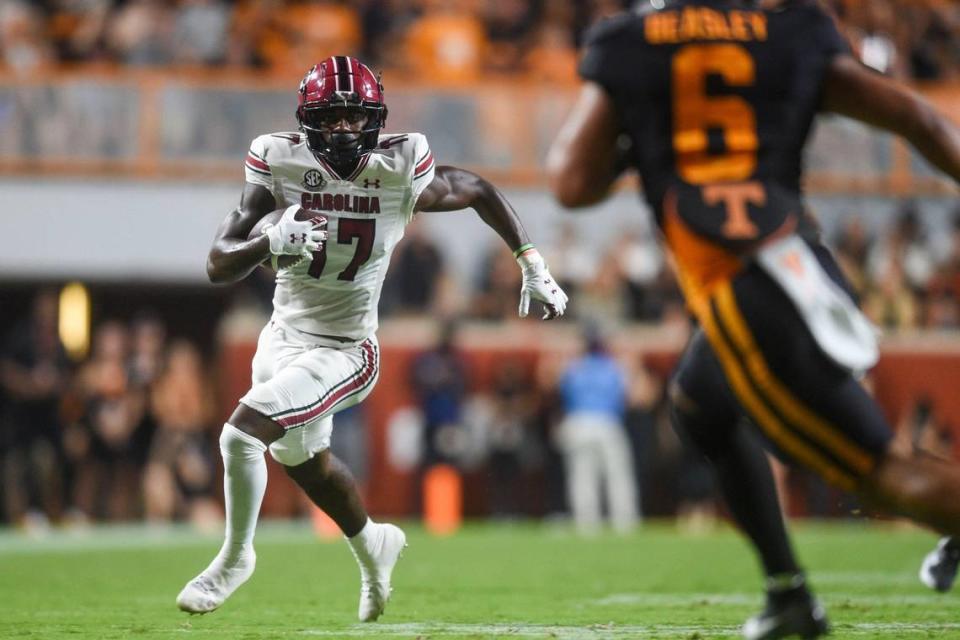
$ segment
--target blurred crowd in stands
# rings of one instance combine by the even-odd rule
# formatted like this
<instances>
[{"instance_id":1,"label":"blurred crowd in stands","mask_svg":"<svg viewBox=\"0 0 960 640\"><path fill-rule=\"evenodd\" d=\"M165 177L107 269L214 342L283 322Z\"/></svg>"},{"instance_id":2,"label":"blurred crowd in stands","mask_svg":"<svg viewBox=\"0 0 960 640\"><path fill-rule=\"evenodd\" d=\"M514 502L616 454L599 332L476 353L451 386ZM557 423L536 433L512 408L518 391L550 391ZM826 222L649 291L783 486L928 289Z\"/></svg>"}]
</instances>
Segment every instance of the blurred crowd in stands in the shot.
<instances>
[{"instance_id":1,"label":"blurred crowd in stands","mask_svg":"<svg viewBox=\"0 0 960 640\"><path fill-rule=\"evenodd\" d=\"M862 307L874 323L886 330L906 330L922 328L938 330L955 330L960 327L960 209L954 215L948 242L943 250L937 249L915 203L908 201L903 204L889 227L876 238L866 232L862 219L855 216L846 217L843 226L832 242L840 263L860 299Z\"/></svg>"},{"instance_id":2,"label":"blurred crowd in stands","mask_svg":"<svg viewBox=\"0 0 960 640\"><path fill-rule=\"evenodd\" d=\"M219 522L219 505L213 500L215 486L211 426L215 415L210 370L195 346L184 340L168 340L162 319L145 313L127 324L107 319L96 327L90 355L79 364L69 361L58 334L58 299L56 290L44 290L36 296L31 313L4 337L0 359L0 463L3 497L0 520L39 528L52 521L81 525L93 520L126 520L143 516L149 521L165 521L181 516L199 524Z\"/></svg>"},{"instance_id":3,"label":"blurred crowd in stands","mask_svg":"<svg viewBox=\"0 0 960 640\"><path fill-rule=\"evenodd\" d=\"M618 0L394 0L316 1L276 0L48 0L42 1L8 0L0 17L0 33L4 65L17 70L75 62L132 65L226 65L252 67L285 74L302 74L306 65L335 53L358 55L374 66L402 67L412 73L423 72L430 82L475 80L482 73L493 70L509 73L525 70L569 80L573 74L575 44L583 26L622 7Z\"/></svg>"},{"instance_id":4,"label":"blurred crowd in stands","mask_svg":"<svg viewBox=\"0 0 960 640\"><path fill-rule=\"evenodd\" d=\"M845 32L864 63L885 74L901 79L910 79L926 81L955 80L960 76L960 5L952 0L830 0L845 26Z\"/></svg>"},{"instance_id":5,"label":"blurred crowd in stands","mask_svg":"<svg viewBox=\"0 0 960 640\"><path fill-rule=\"evenodd\" d=\"M334 53L358 55L375 67L399 69L433 83L474 81L487 73L510 74L529 72L547 81L573 80L577 48L586 27L597 19L651 0L6 0L0 8L0 67L24 72L72 63L142 66L231 66L256 68L288 75L303 73L305 65ZM960 6L950 0L825 0L840 14L851 42L866 64L892 76L925 80L956 78L960 72Z\"/></svg>"}]
</instances>

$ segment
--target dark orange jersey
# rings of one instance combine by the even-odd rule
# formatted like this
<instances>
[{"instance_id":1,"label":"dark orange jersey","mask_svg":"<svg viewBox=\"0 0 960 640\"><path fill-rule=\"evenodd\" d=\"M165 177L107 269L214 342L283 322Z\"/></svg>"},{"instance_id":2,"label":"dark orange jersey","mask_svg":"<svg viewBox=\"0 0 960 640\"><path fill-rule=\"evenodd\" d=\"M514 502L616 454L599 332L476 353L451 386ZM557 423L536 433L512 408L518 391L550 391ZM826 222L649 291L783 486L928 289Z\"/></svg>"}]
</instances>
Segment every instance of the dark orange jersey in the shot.
<instances>
[{"instance_id":1,"label":"dark orange jersey","mask_svg":"<svg viewBox=\"0 0 960 640\"><path fill-rule=\"evenodd\" d=\"M818 107L825 68L832 57L850 51L832 18L812 0L788 2L772 10L751 9L736 0L677 0L658 10L632 12L599 23L588 35L580 68L581 76L604 87L614 102L623 128L633 141L633 161L641 176L646 196L683 273L687 290L725 279L737 270L741 255L776 233L804 225L801 191L802 152Z\"/></svg>"}]
</instances>

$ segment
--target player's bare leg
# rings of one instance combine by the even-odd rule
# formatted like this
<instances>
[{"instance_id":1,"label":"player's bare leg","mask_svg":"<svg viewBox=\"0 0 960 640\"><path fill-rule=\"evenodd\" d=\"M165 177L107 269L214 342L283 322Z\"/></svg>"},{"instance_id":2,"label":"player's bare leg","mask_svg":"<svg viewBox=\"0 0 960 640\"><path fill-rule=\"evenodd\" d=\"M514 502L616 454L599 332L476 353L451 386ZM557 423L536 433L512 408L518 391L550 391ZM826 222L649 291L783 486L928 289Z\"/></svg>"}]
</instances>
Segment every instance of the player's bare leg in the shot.
<instances>
[{"instance_id":1,"label":"player's bare leg","mask_svg":"<svg viewBox=\"0 0 960 640\"><path fill-rule=\"evenodd\" d=\"M294 466L284 466L285 471L303 490L315 505L321 509L335 521L345 535L349 538L358 534L367 522L368 516L363 505L353 477L346 465L326 449L300 465Z\"/></svg>"},{"instance_id":2,"label":"player's bare leg","mask_svg":"<svg viewBox=\"0 0 960 640\"><path fill-rule=\"evenodd\" d=\"M267 473L264 455L269 444L284 435L284 428L241 403L224 426L220 439L220 446L224 464L224 488L226 512L226 531L223 546L208 567L185 586L176 599L179 608L190 613L205 613L215 610L240 586L252 575L256 562L253 541L257 519L266 487Z\"/></svg>"},{"instance_id":3,"label":"player's bare leg","mask_svg":"<svg viewBox=\"0 0 960 640\"><path fill-rule=\"evenodd\" d=\"M910 516L949 536L940 539L936 548L925 556L919 572L921 581L930 588L942 592L949 591L954 583L960 563L960 507L956 503L955 497L960 489L960 473L945 461L919 453L905 454L891 452L868 479L865 491L868 498L893 511Z\"/></svg>"},{"instance_id":4,"label":"player's bare leg","mask_svg":"<svg viewBox=\"0 0 960 640\"><path fill-rule=\"evenodd\" d=\"M960 492L960 471L947 462L921 454L906 454L890 450L871 475L864 480L862 491L865 497L883 508L912 518L944 534L955 536L960 535L960 502L955 498Z\"/></svg>"},{"instance_id":5,"label":"player's bare leg","mask_svg":"<svg viewBox=\"0 0 960 640\"><path fill-rule=\"evenodd\" d=\"M299 485L316 505L330 516L342 530L359 565L361 574L361 591L358 616L361 621L374 621L382 614L391 594L391 579L392 571L406 543L404 533L396 526L386 523L376 523L370 520L363 506L353 477L348 468L327 449L300 465L284 467L289 476Z\"/></svg>"}]
</instances>

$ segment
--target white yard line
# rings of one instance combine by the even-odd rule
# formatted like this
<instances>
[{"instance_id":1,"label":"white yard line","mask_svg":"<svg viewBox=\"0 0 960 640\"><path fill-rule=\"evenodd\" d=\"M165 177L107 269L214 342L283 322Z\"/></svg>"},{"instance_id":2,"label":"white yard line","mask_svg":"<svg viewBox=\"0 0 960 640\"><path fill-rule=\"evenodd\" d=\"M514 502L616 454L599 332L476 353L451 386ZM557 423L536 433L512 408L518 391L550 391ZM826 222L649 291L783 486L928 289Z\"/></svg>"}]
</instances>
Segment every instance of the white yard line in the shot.
<instances>
[{"instance_id":1,"label":"white yard line","mask_svg":"<svg viewBox=\"0 0 960 640\"><path fill-rule=\"evenodd\" d=\"M739 635L739 626L705 625L624 625L607 624L584 626L544 625L521 623L482 624L450 623L404 623L398 624L357 625L348 629L331 630L317 629L307 629L300 632L304 636L333 637L410 637L478 636L532 638L548 638L560 640L597 640L603 638L669 638L724 635ZM839 625L835 632L847 637L872 636L876 634L892 634L912 632L920 634L944 633L949 631L960 632L960 623L861 623L850 625Z\"/></svg>"},{"instance_id":2,"label":"white yard line","mask_svg":"<svg viewBox=\"0 0 960 640\"><path fill-rule=\"evenodd\" d=\"M814 588L824 585L869 585L874 587L885 585L916 585L920 583L917 574L917 569L919 569L920 559L916 561L916 568L909 571L901 572L866 571L862 572L850 571L833 571L811 572L809 579Z\"/></svg>"},{"instance_id":3,"label":"white yard line","mask_svg":"<svg viewBox=\"0 0 960 640\"><path fill-rule=\"evenodd\" d=\"M310 636L344 636L411 637L476 636L487 637L550 638L560 640L571 640L613 638L674 638L696 633L733 634L738 632L738 627L711 626L621 625L608 624L587 626L541 625L525 623L482 624L450 623L406 623L402 624L381 624L355 627L345 630L303 630L302 634Z\"/></svg>"},{"instance_id":4,"label":"white yard line","mask_svg":"<svg viewBox=\"0 0 960 640\"><path fill-rule=\"evenodd\" d=\"M715 593L658 593L617 593L596 599L586 600L581 605L585 607L649 606L662 607L683 607L695 605L756 605L762 601L762 594L734 593L719 594Z\"/></svg>"},{"instance_id":5,"label":"white yard line","mask_svg":"<svg viewBox=\"0 0 960 640\"><path fill-rule=\"evenodd\" d=\"M617 593L600 598L583 601L581 607L687 607L705 605L738 606L762 604L762 595L759 591L754 593ZM819 594L827 606L843 603L865 606L881 606L903 604L930 605L944 604L943 595L933 593L927 594L883 594L873 595L858 593L850 593L827 590L820 590Z\"/></svg>"},{"instance_id":6,"label":"white yard line","mask_svg":"<svg viewBox=\"0 0 960 640\"><path fill-rule=\"evenodd\" d=\"M132 525L100 525L91 527L68 530L56 530L30 535L23 534L9 530L0 530L0 556L71 551L94 551L155 548L218 547L222 542L222 532L202 533L181 525L164 526ZM258 540L273 542L299 542L322 541L313 535L309 522L267 522L258 527Z\"/></svg>"}]
</instances>

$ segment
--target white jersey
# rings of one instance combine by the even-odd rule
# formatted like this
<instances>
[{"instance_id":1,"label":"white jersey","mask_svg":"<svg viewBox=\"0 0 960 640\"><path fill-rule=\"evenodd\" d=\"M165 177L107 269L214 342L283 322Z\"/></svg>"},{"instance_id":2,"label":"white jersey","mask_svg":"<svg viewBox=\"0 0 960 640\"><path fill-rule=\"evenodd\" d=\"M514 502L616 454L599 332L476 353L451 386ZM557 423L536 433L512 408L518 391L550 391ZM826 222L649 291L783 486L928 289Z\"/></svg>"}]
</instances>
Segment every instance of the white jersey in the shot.
<instances>
[{"instance_id":1,"label":"white jersey","mask_svg":"<svg viewBox=\"0 0 960 640\"><path fill-rule=\"evenodd\" d=\"M380 135L378 148L364 156L354 172L346 178L340 177L330 165L314 156L306 144L306 137L299 133L273 133L253 139L245 166L247 182L267 187L274 195L278 208L299 204L305 209L318 212L328 219L328 239L322 250L295 266L278 271L273 302L273 320L282 326L307 334L362 340L374 333L378 326L378 302L392 252L404 233L405 226L412 218L417 198L433 179L435 164L425 136L419 133Z\"/></svg>"}]
</instances>

